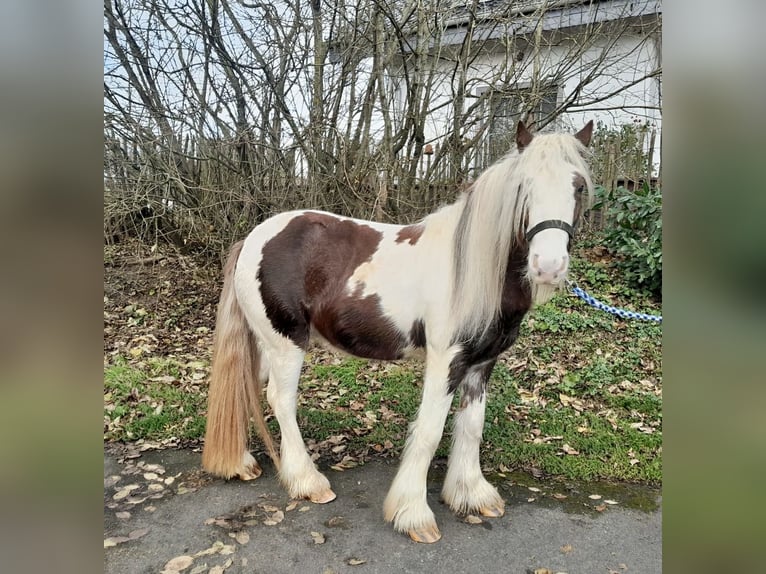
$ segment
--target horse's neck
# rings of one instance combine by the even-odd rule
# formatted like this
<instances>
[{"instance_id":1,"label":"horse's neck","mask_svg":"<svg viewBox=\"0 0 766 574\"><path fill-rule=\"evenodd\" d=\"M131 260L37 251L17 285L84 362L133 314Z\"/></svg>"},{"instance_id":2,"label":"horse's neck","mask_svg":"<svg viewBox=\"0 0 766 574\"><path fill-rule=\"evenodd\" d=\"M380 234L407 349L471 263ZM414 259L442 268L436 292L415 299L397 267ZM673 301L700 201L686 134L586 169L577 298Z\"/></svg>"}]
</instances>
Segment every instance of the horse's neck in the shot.
<instances>
[{"instance_id":1,"label":"horse's neck","mask_svg":"<svg viewBox=\"0 0 766 574\"><path fill-rule=\"evenodd\" d=\"M464 208L466 197L464 193L453 203L444 206L427 216L423 221L426 227L432 229L442 229L447 232L452 236L457 225Z\"/></svg>"}]
</instances>

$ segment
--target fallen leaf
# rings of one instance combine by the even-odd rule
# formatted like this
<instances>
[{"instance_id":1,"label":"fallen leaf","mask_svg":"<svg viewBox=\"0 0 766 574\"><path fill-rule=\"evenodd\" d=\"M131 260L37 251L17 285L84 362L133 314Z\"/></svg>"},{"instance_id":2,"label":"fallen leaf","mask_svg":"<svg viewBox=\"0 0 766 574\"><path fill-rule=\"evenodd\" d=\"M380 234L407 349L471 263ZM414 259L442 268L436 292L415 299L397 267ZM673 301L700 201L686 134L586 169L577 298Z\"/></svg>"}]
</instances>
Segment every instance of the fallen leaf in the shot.
<instances>
[{"instance_id":1,"label":"fallen leaf","mask_svg":"<svg viewBox=\"0 0 766 574\"><path fill-rule=\"evenodd\" d=\"M215 566L209 570L208 574L221 574L233 564L233 559L228 559L223 565L219 565Z\"/></svg>"},{"instance_id":2,"label":"fallen leaf","mask_svg":"<svg viewBox=\"0 0 766 574\"><path fill-rule=\"evenodd\" d=\"M149 480L157 480L159 477L156 473L152 472L148 472L143 474L144 479Z\"/></svg>"},{"instance_id":3,"label":"fallen leaf","mask_svg":"<svg viewBox=\"0 0 766 574\"><path fill-rule=\"evenodd\" d=\"M295 500L286 505L285 512L288 512L293 510L297 507L300 502L301 501Z\"/></svg>"},{"instance_id":4,"label":"fallen leaf","mask_svg":"<svg viewBox=\"0 0 766 574\"><path fill-rule=\"evenodd\" d=\"M604 500L604 503L611 505L615 505L619 503L618 502L614 500Z\"/></svg>"},{"instance_id":5,"label":"fallen leaf","mask_svg":"<svg viewBox=\"0 0 766 574\"><path fill-rule=\"evenodd\" d=\"M573 546L569 544L562 546L561 549L560 549L562 553L567 554L572 552L573 550Z\"/></svg>"},{"instance_id":6,"label":"fallen leaf","mask_svg":"<svg viewBox=\"0 0 766 574\"><path fill-rule=\"evenodd\" d=\"M125 498L130 495L132 491L140 488L139 484L132 484L123 487L113 496L113 500L120 500Z\"/></svg>"},{"instance_id":7,"label":"fallen leaf","mask_svg":"<svg viewBox=\"0 0 766 574\"><path fill-rule=\"evenodd\" d=\"M248 543L250 539L249 533L244 531L241 531L236 533L234 537L237 542L241 545L244 545Z\"/></svg>"},{"instance_id":8,"label":"fallen leaf","mask_svg":"<svg viewBox=\"0 0 766 574\"><path fill-rule=\"evenodd\" d=\"M193 557L196 558L202 556L216 554L224 547L224 543L220 541L216 541L212 546L206 549L196 553Z\"/></svg>"},{"instance_id":9,"label":"fallen leaf","mask_svg":"<svg viewBox=\"0 0 766 574\"><path fill-rule=\"evenodd\" d=\"M601 512L602 512L608 507L604 504L601 504L594 507L596 511Z\"/></svg>"},{"instance_id":10,"label":"fallen leaf","mask_svg":"<svg viewBox=\"0 0 766 574\"><path fill-rule=\"evenodd\" d=\"M603 497L600 495L596 494L593 494L589 495L589 498L593 500L599 500Z\"/></svg>"},{"instance_id":11,"label":"fallen leaf","mask_svg":"<svg viewBox=\"0 0 766 574\"><path fill-rule=\"evenodd\" d=\"M116 517L123 520L129 519L131 517L131 513L126 511L116 512Z\"/></svg>"},{"instance_id":12,"label":"fallen leaf","mask_svg":"<svg viewBox=\"0 0 766 574\"><path fill-rule=\"evenodd\" d=\"M341 527L345 526L346 522L345 518L341 516L333 516L325 522L325 525L330 528Z\"/></svg>"},{"instance_id":13,"label":"fallen leaf","mask_svg":"<svg viewBox=\"0 0 766 574\"><path fill-rule=\"evenodd\" d=\"M261 504L263 505L259 505L264 511L272 513L276 512L280 510L279 507L278 507L271 505L265 504Z\"/></svg>"},{"instance_id":14,"label":"fallen leaf","mask_svg":"<svg viewBox=\"0 0 766 574\"><path fill-rule=\"evenodd\" d=\"M164 481L163 481L165 485L172 485L175 480L175 478L171 476L164 479Z\"/></svg>"},{"instance_id":15,"label":"fallen leaf","mask_svg":"<svg viewBox=\"0 0 766 574\"><path fill-rule=\"evenodd\" d=\"M131 540L129 537L123 536L118 537L111 537L104 540L104 548L109 548L128 541Z\"/></svg>"},{"instance_id":16,"label":"fallen leaf","mask_svg":"<svg viewBox=\"0 0 766 574\"><path fill-rule=\"evenodd\" d=\"M527 502L531 502L530 503L535 501L536 499L535 497L531 497L527 499Z\"/></svg>"},{"instance_id":17,"label":"fallen leaf","mask_svg":"<svg viewBox=\"0 0 766 574\"><path fill-rule=\"evenodd\" d=\"M113 475L106 478L104 480L104 489L109 488L113 486L119 481L123 478L122 477L118 475Z\"/></svg>"},{"instance_id":18,"label":"fallen leaf","mask_svg":"<svg viewBox=\"0 0 766 574\"><path fill-rule=\"evenodd\" d=\"M141 529L137 529L130 532L128 536L130 540L134 540L143 536L148 533L149 529L147 528L143 528Z\"/></svg>"},{"instance_id":19,"label":"fallen leaf","mask_svg":"<svg viewBox=\"0 0 766 574\"><path fill-rule=\"evenodd\" d=\"M528 491L529 490L536 493L541 492L541 489L536 487L528 487Z\"/></svg>"},{"instance_id":20,"label":"fallen leaf","mask_svg":"<svg viewBox=\"0 0 766 574\"><path fill-rule=\"evenodd\" d=\"M302 507L298 509L298 512L304 512L309 511L311 507L307 505L306 506L302 506Z\"/></svg>"},{"instance_id":21,"label":"fallen leaf","mask_svg":"<svg viewBox=\"0 0 766 574\"><path fill-rule=\"evenodd\" d=\"M161 484L157 483L153 483L148 485L148 490L154 492L156 492L164 490L164 486Z\"/></svg>"},{"instance_id":22,"label":"fallen leaf","mask_svg":"<svg viewBox=\"0 0 766 574\"><path fill-rule=\"evenodd\" d=\"M325 543L326 539L324 535L318 532L312 531L310 532L311 536L313 540L314 544L321 544Z\"/></svg>"},{"instance_id":23,"label":"fallen leaf","mask_svg":"<svg viewBox=\"0 0 766 574\"><path fill-rule=\"evenodd\" d=\"M560 493L553 493L552 495L555 499L560 500L566 499L567 497L568 496Z\"/></svg>"},{"instance_id":24,"label":"fallen leaf","mask_svg":"<svg viewBox=\"0 0 766 574\"><path fill-rule=\"evenodd\" d=\"M579 451L575 449L566 443L562 446L562 450L568 455L580 455Z\"/></svg>"},{"instance_id":25,"label":"fallen leaf","mask_svg":"<svg viewBox=\"0 0 766 574\"><path fill-rule=\"evenodd\" d=\"M186 555L182 555L174 558L167 562L164 567L164 571L169 572L179 572L184 570L193 564L194 557Z\"/></svg>"},{"instance_id":26,"label":"fallen leaf","mask_svg":"<svg viewBox=\"0 0 766 574\"><path fill-rule=\"evenodd\" d=\"M467 523L472 524L479 524L483 523L483 520L477 516L470 514L465 517L464 521Z\"/></svg>"},{"instance_id":27,"label":"fallen leaf","mask_svg":"<svg viewBox=\"0 0 766 574\"><path fill-rule=\"evenodd\" d=\"M350 558L347 561L348 564L353 566L358 565L360 565L366 563L366 559Z\"/></svg>"},{"instance_id":28,"label":"fallen leaf","mask_svg":"<svg viewBox=\"0 0 766 574\"><path fill-rule=\"evenodd\" d=\"M203 572L207 572L208 568L208 567L207 563L200 565L193 568L189 573L190 574L202 574Z\"/></svg>"},{"instance_id":29,"label":"fallen leaf","mask_svg":"<svg viewBox=\"0 0 766 574\"><path fill-rule=\"evenodd\" d=\"M278 524L284 519L284 511L278 510L271 515L268 519L264 521L264 524L271 526Z\"/></svg>"},{"instance_id":30,"label":"fallen leaf","mask_svg":"<svg viewBox=\"0 0 766 574\"><path fill-rule=\"evenodd\" d=\"M233 545L228 545L224 544L220 549L219 553L222 555L226 555L233 554L235 551L235 546Z\"/></svg>"},{"instance_id":31,"label":"fallen leaf","mask_svg":"<svg viewBox=\"0 0 766 574\"><path fill-rule=\"evenodd\" d=\"M151 505L144 507L144 510L148 512L152 512L156 511L156 507L152 505Z\"/></svg>"}]
</instances>

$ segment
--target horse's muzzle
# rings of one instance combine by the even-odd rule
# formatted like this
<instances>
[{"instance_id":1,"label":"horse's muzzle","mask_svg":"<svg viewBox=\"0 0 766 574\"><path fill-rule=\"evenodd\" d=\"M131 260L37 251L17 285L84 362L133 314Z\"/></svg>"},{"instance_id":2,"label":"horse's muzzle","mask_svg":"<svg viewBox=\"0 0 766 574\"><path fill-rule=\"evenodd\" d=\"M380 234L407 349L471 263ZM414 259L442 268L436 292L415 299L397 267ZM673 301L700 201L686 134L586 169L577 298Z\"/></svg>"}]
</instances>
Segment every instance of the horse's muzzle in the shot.
<instances>
[{"instance_id":1,"label":"horse's muzzle","mask_svg":"<svg viewBox=\"0 0 766 574\"><path fill-rule=\"evenodd\" d=\"M536 254L530 258L529 275L530 279L538 284L545 285L558 285L565 279L568 267L569 257L565 255L561 258L545 259Z\"/></svg>"}]
</instances>

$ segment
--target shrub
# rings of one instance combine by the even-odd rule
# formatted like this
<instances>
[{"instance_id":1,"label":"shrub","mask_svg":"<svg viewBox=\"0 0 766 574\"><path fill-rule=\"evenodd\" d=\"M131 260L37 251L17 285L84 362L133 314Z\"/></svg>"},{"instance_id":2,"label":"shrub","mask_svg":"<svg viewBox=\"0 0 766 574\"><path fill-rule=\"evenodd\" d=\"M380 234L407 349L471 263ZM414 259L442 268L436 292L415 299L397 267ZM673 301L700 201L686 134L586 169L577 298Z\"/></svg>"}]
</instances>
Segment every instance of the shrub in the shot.
<instances>
[{"instance_id":1,"label":"shrub","mask_svg":"<svg viewBox=\"0 0 766 574\"><path fill-rule=\"evenodd\" d=\"M652 188L646 182L641 187L633 191L620 187L610 193L602 188L596 189L600 199L599 204L603 205L606 199L609 206L605 214L605 245L617 258L615 265L624 275L627 281L635 287L649 291L653 296L661 297L662 275L662 196L660 188Z\"/></svg>"}]
</instances>

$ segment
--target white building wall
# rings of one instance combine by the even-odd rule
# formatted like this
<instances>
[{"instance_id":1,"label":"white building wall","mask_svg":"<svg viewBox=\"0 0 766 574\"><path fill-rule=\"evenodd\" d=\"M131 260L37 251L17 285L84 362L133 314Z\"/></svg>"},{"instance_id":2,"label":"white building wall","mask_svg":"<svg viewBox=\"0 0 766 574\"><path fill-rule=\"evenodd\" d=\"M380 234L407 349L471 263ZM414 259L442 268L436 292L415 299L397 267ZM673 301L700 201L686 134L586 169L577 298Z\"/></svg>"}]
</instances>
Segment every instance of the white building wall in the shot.
<instances>
[{"instance_id":1,"label":"white building wall","mask_svg":"<svg viewBox=\"0 0 766 574\"><path fill-rule=\"evenodd\" d=\"M659 78L644 78L648 73L658 68L655 41L636 35L621 37L616 43L606 38L594 42L578 59L572 60L569 43L548 48L536 55L528 54L518 66L519 71L515 83L523 86L530 84L536 71L539 77L544 78L550 75L562 76L566 79L560 87L559 101L565 101L585 79L594 66L598 67L598 75L583 87L575 105L547 129L566 130L578 129L591 119L616 130L622 125L640 121L661 129L661 99ZM431 106L434 111L427 118L425 128L426 142L439 144L450 131L453 119L451 80L453 73L451 64L443 64L441 68ZM476 94L492 86L486 79L500 76L505 62L504 54L489 54L478 58L468 72L469 93ZM659 161L659 138L654 145L657 166ZM528 60L538 58L535 66Z\"/></svg>"}]
</instances>

